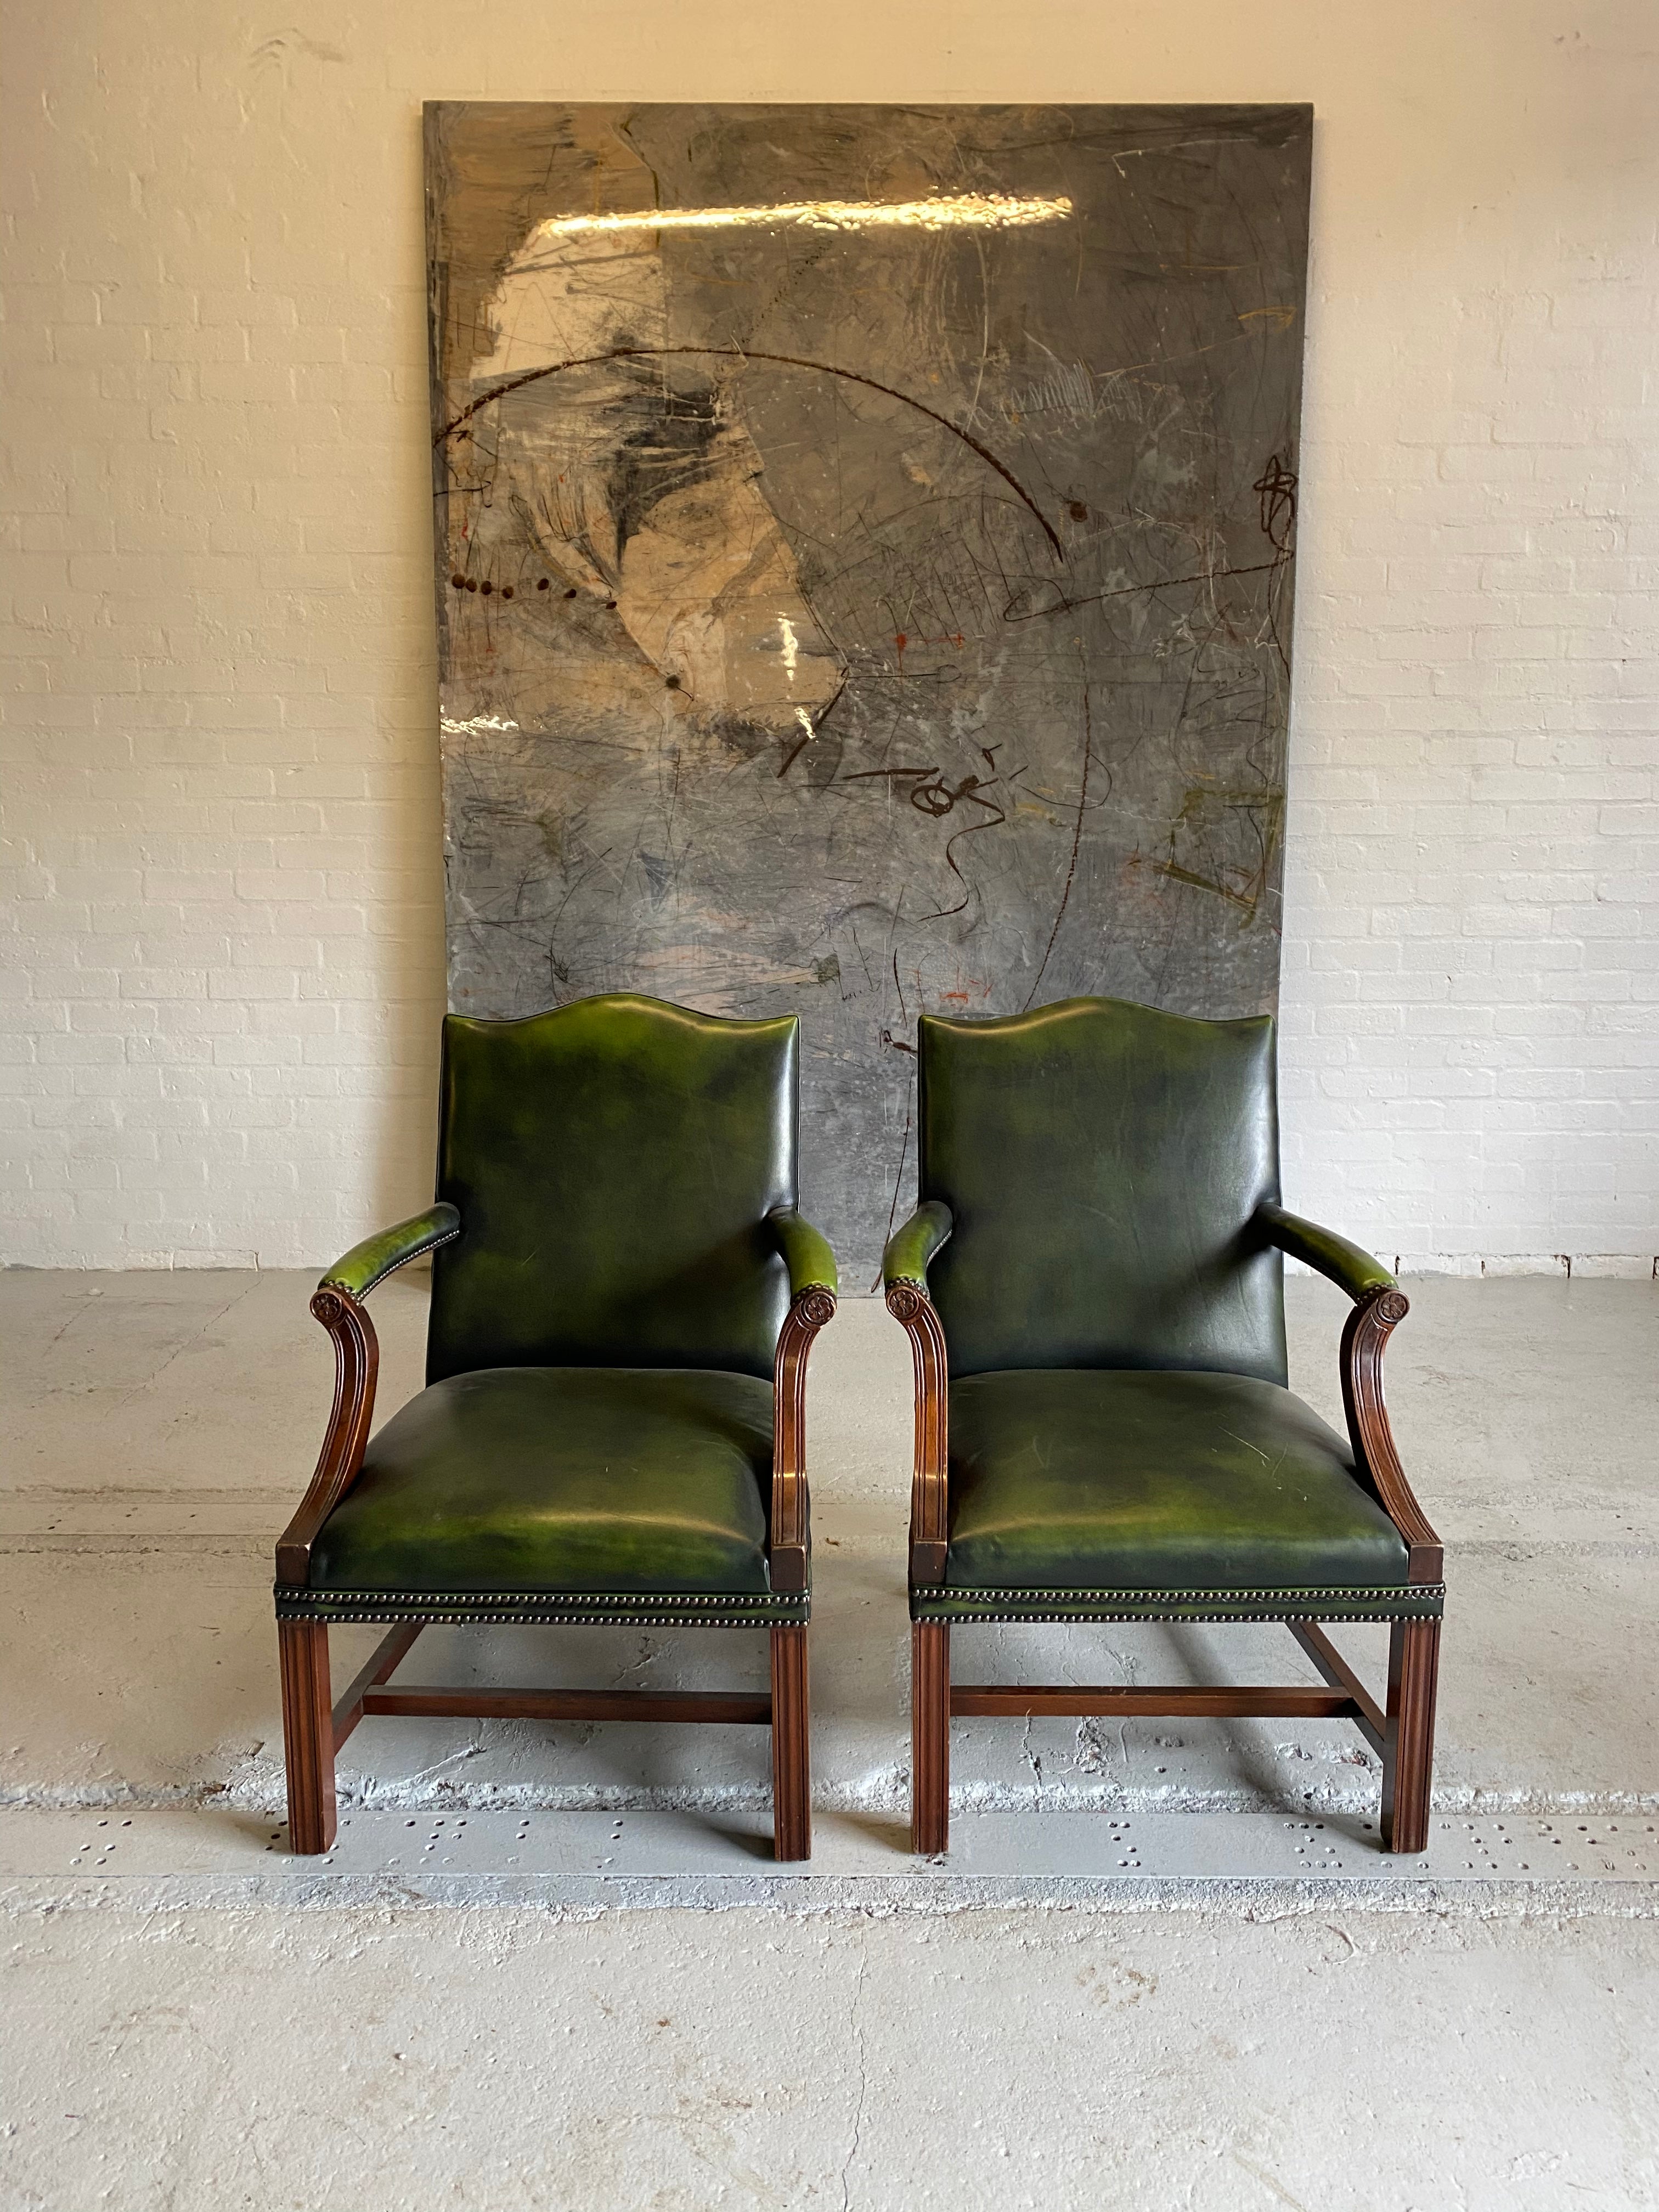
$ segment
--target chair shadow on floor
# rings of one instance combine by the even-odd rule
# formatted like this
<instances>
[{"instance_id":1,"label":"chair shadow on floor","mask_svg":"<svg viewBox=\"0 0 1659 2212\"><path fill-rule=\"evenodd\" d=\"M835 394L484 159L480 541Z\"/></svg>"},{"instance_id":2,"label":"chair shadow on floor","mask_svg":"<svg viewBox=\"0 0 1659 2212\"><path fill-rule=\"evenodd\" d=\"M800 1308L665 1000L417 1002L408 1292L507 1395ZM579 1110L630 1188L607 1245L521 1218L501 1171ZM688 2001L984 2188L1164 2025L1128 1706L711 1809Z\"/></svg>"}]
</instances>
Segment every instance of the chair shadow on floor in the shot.
<instances>
[{"instance_id":1,"label":"chair shadow on floor","mask_svg":"<svg viewBox=\"0 0 1659 2212\"><path fill-rule=\"evenodd\" d=\"M1170 1812L1268 1812L1290 1819L1311 1818L1375 1851L1380 1844L1376 1818L1362 1806L1330 1806L1328 1790L1334 1777L1352 1778L1362 1799L1374 1792L1380 1763L1366 1756L1343 1723L1289 1723L1278 1759L1263 1741L1263 1726L1211 1716L1189 1721L1146 1718L1069 1724L1079 1731L1066 1743L1058 1718L1034 1724L1055 1732L1035 1744L1036 1810L1073 1810L1079 1819L1158 1811L1164 1749L1187 1768L1184 1784L1170 1784ZM1287 1633L1276 1624L1099 1623L1093 1640L1073 1626L1064 1631L1064 1667L1074 1679L1118 1681L1129 1689L1147 1682L1201 1684L1222 1677L1296 1681L1314 1673ZM965 1644L963 1683L993 1676L1036 1681L1055 1678L1060 1665L1043 1640L1055 1631L1028 1622L957 1631ZM1085 1756L1081 1729L1103 1729L1119 1746L1092 1768ZM1325 1787L1304 1789L1281 1762L1287 1755L1307 1761ZM1352 1655L1364 1673L1377 1674L1377 1655L1363 1648L1364 1626ZM990 1757L1008 1742L1005 1732L987 1733Z\"/></svg>"},{"instance_id":2,"label":"chair shadow on floor","mask_svg":"<svg viewBox=\"0 0 1659 2212\"><path fill-rule=\"evenodd\" d=\"M1312 1819L1327 1830L1374 1852L1380 1848L1377 1817L1357 1809L1312 1802L1314 1791L1297 1793L1287 1787L1285 1776L1262 1756L1259 1730L1224 1720L1212 1720L1204 1724L1216 1732L1215 1741L1243 1785L1261 1800L1258 1810L1291 1819ZM1185 1679L1195 1682L1216 1678L1217 1660L1201 1632L1185 1625L1161 1624L1170 1648L1185 1670ZM1344 1723L1324 1723L1332 1740L1343 1741L1345 1756L1338 1762L1347 1771L1364 1778L1367 1796L1375 1791L1382 1765L1351 1743L1352 1732ZM1289 1658L1276 1663L1275 1671L1285 1680L1313 1675L1313 1669L1292 1647ZM1305 1748L1320 1723L1297 1723L1297 1747L1300 1756L1310 1756ZM1224 1631L1211 1630L1212 1636L1224 1635Z\"/></svg>"},{"instance_id":3,"label":"chair shadow on floor","mask_svg":"<svg viewBox=\"0 0 1659 2212\"><path fill-rule=\"evenodd\" d=\"M687 1729L617 1721L519 1719L402 1721L395 1729L373 1716L362 1722L342 1764L342 1782L353 1798L394 1809L441 1767L455 1782L454 1804L551 1816L563 1810L617 1815L672 1811L748 1848L751 1839L740 1825L752 1809L764 1825L769 1817L770 1776L765 1731L750 1727ZM766 1654L756 1638L710 1637L693 1630L591 1626L434 1627L428 1630L410 1670L444 1687L482 1692L498 1684L531 1682L550 1691L763 1691ZM700 1806L696 1800L708 1790L711 1763L736 1805Z\"/></svg>"}]
</instances>

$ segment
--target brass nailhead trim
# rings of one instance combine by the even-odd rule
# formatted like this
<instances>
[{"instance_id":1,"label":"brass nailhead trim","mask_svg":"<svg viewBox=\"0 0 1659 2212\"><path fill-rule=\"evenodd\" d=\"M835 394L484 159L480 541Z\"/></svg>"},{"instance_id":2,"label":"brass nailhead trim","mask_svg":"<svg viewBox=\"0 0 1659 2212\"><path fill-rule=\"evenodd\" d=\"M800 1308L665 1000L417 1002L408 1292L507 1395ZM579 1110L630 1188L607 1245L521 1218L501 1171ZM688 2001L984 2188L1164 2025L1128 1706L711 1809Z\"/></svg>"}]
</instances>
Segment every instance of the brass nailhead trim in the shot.
<instances>
[{"instance_id":1,"label":"brass nailhead trim","mask_svg":"<svg viewBox=\"0 0 1659 2212\"><path fill-rule=\"evenodd\" d=\"M422 1607L416 1615L413 1610L394 1613L383 1608L360 1607L313 1612L279 1613L278 1618L320 1620L338 1625L389 1623L416 1617L430 1625L696 1626L717 1628L742 1629L763 1626L808 1625L806 1614L759 1615L739 1619L672 1614L612 1614L586 1613L549 1613L524 1611L510 1613L462 1613Z\"/></svg>"},{"instance_id":2,"label":"brass nailhead trim","mask_svg":"<svg viewBox=\"0 0 1659 2212\"><path fill-rule=\"evenodd\" d=\"M1059 1586L1025 1590L1012 1587L939 1584L914 1585L917 1595L933 1591L966 1598L973 1597L976 1587L983 1587L988 1598L1029 1596L1045 1602L1060 1599L1158 1600L1182 1603L1237 1599L1243 1601L1287 1599L1382 1599L1415 1595L1444 1598L1444 1583L1393 1585L1270 1587L1196 1589L1188 1592L1164 1586L1142 1589L1116 1586L1103 1589Z\"/></svg>"},{"instance_id":3,"label":"brass nailhead trim","mask_svg":"<svg viewBox=\"0 0 1659 2212\"><path fill-rule=\"evenodd\" d=\"M1018 1602L1024 1593L1004 1590L986 1593L997 1609L972 1604L972 1592L964 1586L915 1585L910 1592L913 1618L941 1618L947 1610L961 1623L1067 1622L1080 1619L1167 1620L1200 1620L1277 1622L1297 1619L1356 1621L1437 1617L1443 1607L1444 1584L1267 1590L1200 1590L1177 1602L1169 1590L1088 1589L1031 1592L1028 1605ZM1060 1598L1092 1609L1089 1613L1052 1609ZM1364 1610L1352 1610L1356 1601L1370 1601ZM1133 1612L1110 1610L1133 1604ZM1418 1601L1401 1609L1402 1599ZM1162 1601L1162 1610L1146 1609Z\"/></svg>"},{"instance_id":4,"label":"brass nailhead trim","mask_svg":"<svg viewBox=\"0 0 1659 2212\"><path fill-rule=\"evenodd\" d=\"M515 1601L512 1593L432 1592L402 1590L339 1592L278 1584L273 1588L278 1617L330 1620L341 1622L391 1620L412 1615L446 1625L622 1625L743 1626L804 1624L810 1617L810 1593L749 1596L690 1594L667 1606L662 1595L596 1594L590 1605L550 1603L544 1592Z\"/></svg>"},{"instance_id":5,"label":"brass nailhead trim","mask_svg":"<svg viewBox=\"0 0 1659 2212\"><path fill-rule=\"evenodd\" d=\"M957 1625L1019 1625L1156 1622L1206 1624L1245 1623L1277 1623L1297 1620L1348 1623L1398 1620L1438 1619L1437 1612L1404 1614L1321 1607L1316 1613L1279 1612L1275 1613L1202 1610L1175 1613L1146 1610L1127 1613L1105 1609L1072 1613L963 1611L936 1607L911 1613L917 1621L945 1621Z\"/></svg>"},{"instance_id":6,"label":"brass nailhead trim","mask_svg":"<svg viewBox=\"0 0 1659 2212\"><path fill-rule=\"evenodd\" d=\"M419 1243L415 1249L392 1262L355 1292L345 1285L325 1278L319 1285L319 1290L331 1289L355 1297L361 1303L392 1273L458 1238L462 1232L459 1226L429 1241Z\"/></svg>"},{"instance_id":7,"label":"brass nailhead trim","mask_svg":"<svg viewBox=\"0 0 1659 2212\"><path fill-rule=\"evenodd\" d=\"M562 1601L580 1604L589 1599L586 1592L519 1592L496 1590L483 1592L422 1589L360 1589L276 1584L274 1589L278 1601L338 1601L361 1603L408 1602L418 1604L433 1599L453 1607L474 1604L535 1603ZM735 1608L764 1607L791 1593L722 1594L627 1594L593 1592L590 1602L625 1608L641 1606Z\"/></svg>"}]
</instances>

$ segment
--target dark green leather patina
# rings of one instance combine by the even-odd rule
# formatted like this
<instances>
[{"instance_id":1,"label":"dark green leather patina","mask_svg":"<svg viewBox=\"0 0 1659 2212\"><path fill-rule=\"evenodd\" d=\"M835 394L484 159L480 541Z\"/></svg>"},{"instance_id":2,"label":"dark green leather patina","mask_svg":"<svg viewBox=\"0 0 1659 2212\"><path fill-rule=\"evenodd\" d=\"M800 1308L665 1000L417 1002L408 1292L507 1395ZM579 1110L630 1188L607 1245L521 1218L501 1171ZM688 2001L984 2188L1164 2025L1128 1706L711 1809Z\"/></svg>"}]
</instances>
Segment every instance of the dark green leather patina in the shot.
<instances>
[{"instance_id":1,"label":"dark green leather patina","mask_svg":"<svg viewBox=\"0 0 1659 2212\"><path fill-rule=\"evenodd\" d=\"M923 1203L889 1240L883 1256L884 1288L890 1289L896 1283L908 1282L927 1288L930 1265L951 1235L954 1220L949 1206L936 1200Z\"/></svg>"},{"instance_id":2,"label":"dark green leather patina","mask_svg":"<svg viewBox=\"0 0 1659 2212\"><path fill-rule=\"evenodd\" d=\"M1344 1289L1356 1301L1379 1291L1396 1287L1395 1278L1380 1261L1346 1238L1274 1205L1265 1205L1259 1210L1258 1221L1264 1237L1283 1253L1299 1260Z\"/></svg>"},{"instance_id":3,"label":"dark green leather patina","mask_svg":"<svg viewBox=\"0 0 1659 2212\"><path fill-rule=\"evenodd\" d=\"M369 1443L361 1475L313 1547L312 1588L336 1589L610 1592L766 1592L767 1493L772 1459L772 1388L755 1377L727 1372L625 1369L509 1368L473 1371L433 1385L403 1407Z\"/></svg>"},{"instance_id":4,"label":"dark green leather patina","mask_svg":"<svg viewBox=\"0 0 1659 2212\"><path fill-rule=\"evenodd\" d=\"M797 1212L799 1025L793 1017L755 1023L720 1020L635 996L616 994L513 1024L451 1018L445 1024L438 1202L425 1213L356 1248L322 1281L361 1297L396 1266L434 1251L427 1387L368 1443L361 1474L311 1542L309 1583L276 1591L280 1615L348 1620L680 1620L761 1626L806 1620L810 1592L769 1588L769 1534L774 1443L773 1361L791 1300L837 1285L830 1245Z\"/></svg>"},{"instance_id":5,"label":"dark green leather patina","mask_svg":"<svg viewBox=\"0 0 1659 2212\"><path fill-rule=\"evenodd\" d=\"M445 1022L438 1195L459 1209L463 1234L435 1254L427 1373L430 1382L486 1366L592 1364L716 1368L768 1377L789 1296L787 1268L763 1219L772 1209L794 1206L798 1025L793 1017L748 1024L716 1019L647 999L620 994L581 1001L518 1023L483 1023L452 1015Z\"/></svg>"},{"instance_id":6,"label":"dark green leather patina","mask_svg":"<svg viewBox=\"0 0 1659 2212\"><path fill-rule=\"evenodd\" d=\"M361 1300L390 1273L454 1237L459 1233L459 1216L455 1206L440 1202L420 1214L362 1241L325 1273L318 1287L344 1290Z\"/></svg>"},{"instance_id":7,"label":"dark green leather patina","mask_svg":"<svg viewBox=\"0 0 1659 2212\"><path fill-rule=\"evenodd\" d=\"M1192 1021L1119 1000L1076 1000L1011 1018L920 1022L920 1206L888 1243L884 1279L927 1288L943 1325L950 1375L948 1524L944 1582L912 1587L916 1620L1405 1618L1440 1613L1440 1585L1406 1585L1408 1547L1357 1473L1350 1447L1286 1389L1281 1253L1291 1252L1363 1299L1392 1285L1392 1276L1359 1248L1278 1206L1278 1130L1272 1020Z\"/></svg>"},{"instance_id":8,"label":"dark green leather patina","mask_svg":"<svg viewBox=\"0 0 1659 2212\"><path fill-rule=\"evenodd\" d=\"M945 1583L966 1587L1245 1589L1398 1584L1406 1579L1407 1546L1355 1475L1349 1446L1287 1389L1249 1377L1204 1372L1018 1369L956 1381L950 1389L950 1537Z\"/></svg>"},{"instance_id":9,"label":"dark green leather patina","mask_svg":"<svg viewBox=\"0 0 1659 2212\"><path fill-rule=\"evenodd\" d=\"M920 1198L948 1206L955 1229L927 1271L929 1288L944 1324L953 1376L1018 1367L1167 1368L1236 1372L1283 1384L1286 1378L1280 1256L1251 1225L1258 1206L1278 1200L1278 1136L1273 1023L1266 1017L1227 1022L1196 1021L1113 1000L1073 1000L1015 1017L974 1022L924 1017L920 1023Z\"/></svg>"},{"instance_id":10,"label":"dark green leather patina","mask_svg":"<svg viewBox=\"0 0 1659 2212\"><path fill-rule=\"evenodd\" d=\"M838 1290L838 1273L834 1255L826 1237L791 1207L772 1211L766 1218L767 1227L788 1270L789 1296L792 1302L808 1289L823 1288L835 1295Z\"/></svg>"}]
</instances>

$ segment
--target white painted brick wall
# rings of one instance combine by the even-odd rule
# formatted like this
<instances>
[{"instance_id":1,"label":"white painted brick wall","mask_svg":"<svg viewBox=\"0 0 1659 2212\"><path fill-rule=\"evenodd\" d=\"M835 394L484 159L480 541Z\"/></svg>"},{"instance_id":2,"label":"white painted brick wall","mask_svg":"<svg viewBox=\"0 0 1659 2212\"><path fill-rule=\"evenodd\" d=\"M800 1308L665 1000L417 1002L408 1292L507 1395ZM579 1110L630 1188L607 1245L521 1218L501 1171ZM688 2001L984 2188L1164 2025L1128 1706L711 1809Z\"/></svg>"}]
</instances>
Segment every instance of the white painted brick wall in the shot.
<instances>
[{"instance_id":1,"label":"white painted brick wall","mask_svg":"<svg viewBox=\"0 0 1659 2212\"><path fill-rule=\"evenodd\" d=\"M418 130L422 96L1313 100L1318 125L1284 981L1285 1162L1290 1198L1411 1264L1651 1270L1659 1243L1659 40L1650 4L1302 4L844 6L639 0L623 15L503 0L486 11L379 0L285 23L198 0L152 0L144 9L13 11L4 81L3 612L0 680L8 874L1 964L0 1257L32 1264L305 1264L429 1194L434 1033L442 1000Z\"/></svg>"}]
</instances>

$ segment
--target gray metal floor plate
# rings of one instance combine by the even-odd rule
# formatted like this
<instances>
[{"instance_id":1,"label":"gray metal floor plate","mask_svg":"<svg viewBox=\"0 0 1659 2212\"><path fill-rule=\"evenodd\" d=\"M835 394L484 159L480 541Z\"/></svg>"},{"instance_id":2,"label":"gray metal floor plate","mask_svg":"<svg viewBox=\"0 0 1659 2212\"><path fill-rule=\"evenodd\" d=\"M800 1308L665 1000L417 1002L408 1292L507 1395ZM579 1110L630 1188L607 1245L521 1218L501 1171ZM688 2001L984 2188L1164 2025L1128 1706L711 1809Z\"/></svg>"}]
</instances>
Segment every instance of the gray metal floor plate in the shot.
<instances>
[{"instance_id":1,"label":"gray metal floor plate","mask_svg":"<svg viewBox=\"0 0 1659 2212\"><path fill-rule=\"evenodd\" d=\"M1648 1915L1659 1903L1659 1818L1436 1816L1427 1852L1407 1859L1381 1851L1374 1823L1271 1814L958 1813L950 1853L937 1861L912 1856L902 1826L867 1816L819 1813L811 1862L775 1865L765 1815L656 1813L349 1810L330 1853L305 1860L289 1852L285 1828L254 1815L210 1808L15 1811L0 1815L0 1897L13 1907L114 1903L173 1907L386 1902L705 1907L748 1903L850 1909L1050 1901L1103 1906L1277 1893L1356 1902L1491 1903L1569 1909L1577 1902Z\"/></svg>"}]
</instances>

